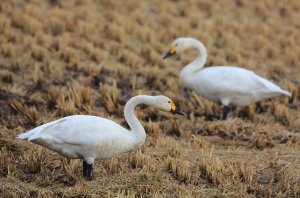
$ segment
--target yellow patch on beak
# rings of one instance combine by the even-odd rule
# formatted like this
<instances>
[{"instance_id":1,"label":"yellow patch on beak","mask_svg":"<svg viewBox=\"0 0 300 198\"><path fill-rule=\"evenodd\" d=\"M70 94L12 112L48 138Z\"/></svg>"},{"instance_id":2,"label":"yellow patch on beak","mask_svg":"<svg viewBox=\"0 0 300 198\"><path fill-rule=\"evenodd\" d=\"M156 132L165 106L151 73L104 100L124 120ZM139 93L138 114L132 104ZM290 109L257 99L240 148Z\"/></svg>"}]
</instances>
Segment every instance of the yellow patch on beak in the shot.
<instances>
[{"instance_id":1,"label":"yellow patch on beak","mask_svg":"<svg viewBox=\"0 0 300 198\"><path fill-rule=\"evenodd\" d=\"M171 46L170 53L173 54L174 54L176 49L176 45L172 47Z\"/></svg>"},{"instance_id":2,"label":"yellow patch on beak","mask_svg":"<svg viewBox=\"0 0 300 198\"><path fill-rule=\"evenodd\" d=\"M175 111L176 107L174 103L173 102L169 103L171 104L171 110L174 111Z\"/></svg>"}]
</instances>

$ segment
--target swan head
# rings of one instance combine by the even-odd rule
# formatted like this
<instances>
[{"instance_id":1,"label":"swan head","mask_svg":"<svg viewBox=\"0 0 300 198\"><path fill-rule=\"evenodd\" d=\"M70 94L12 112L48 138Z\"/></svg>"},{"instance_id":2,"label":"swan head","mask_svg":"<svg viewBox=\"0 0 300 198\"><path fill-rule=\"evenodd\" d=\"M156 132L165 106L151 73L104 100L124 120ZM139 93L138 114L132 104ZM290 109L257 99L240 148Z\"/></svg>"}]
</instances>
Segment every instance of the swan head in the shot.
<instances>
[{"instance_id":1,"label":"swan head","mask_svg":"<svg viewBox=\"0 0 300 198\"><path fill-rule=\"evenodd\" d=\"M175 54L176 53L178 53L184 51L189 48L191 47L190 42L189 43L190 39L190 38L181 37L176 39L172 42L171 47L169 51L167 53L163 58L164 59L169 57Z\"/></svg>"},{"instance_id":2,"label":"swan head","mask_svg":"<svg viewBox=\"0 0 300 198\"><path fill-rule=\"evenodd\" d=\"M176 107L174 103L169 98L165 96L155 96L155 101L154 106L158 109L164 111L172 112L173 114L178 113L176 114L184 115L184 114L180 109Z\"/></svg>"}]
</instances>

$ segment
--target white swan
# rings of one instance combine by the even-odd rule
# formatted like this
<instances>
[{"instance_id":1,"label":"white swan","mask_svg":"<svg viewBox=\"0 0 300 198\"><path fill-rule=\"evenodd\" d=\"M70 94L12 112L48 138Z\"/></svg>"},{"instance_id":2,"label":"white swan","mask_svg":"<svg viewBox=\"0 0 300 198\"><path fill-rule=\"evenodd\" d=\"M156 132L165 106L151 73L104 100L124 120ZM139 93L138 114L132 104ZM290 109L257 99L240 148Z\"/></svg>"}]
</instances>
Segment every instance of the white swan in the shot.
<instances>
[{"instance_id":1,"label":"white swan","mask_svg":"<svg viewBox=\"0 0 300 198\"><path fill-rule=\"evenodd\" d=\"M133 151L141 147L145 141L146 134L144 129L134 114L134 110L136 106L143 103L164 111L169 111L183 115L185 114L178 109L170 99L164 96L152 96L141 95L131 98L127 103L124 110L125 118L132 131L129 131L113 121L100 117L85 115L75 115L62 118L40 126L26 133L20 134L16 138L27 140L52 150L67 158L76 159L83 159L83 177L89 177L93 168L92 165L95 159L105 159L117 156L123 153Z\"/></svg>"},{"instance_id":2,"label":"white swan","mask_svg":"<svg viewBox=\"0 0 300 198\"><path fill-rule=\"evenodd\" d=\"M203 69L207 59L207 54L205 46L198 40L191 38L178 38L172 42L169 52L162 58L164 59L168 57L192 47L198 51L198 56L195 60L184 67L180 74L180 79L185 87L193 90L205 98L219 104L224 105L222 119L225 120L230 109L228 105L237 106L235 107L245 106L263 99L278 96L283 94L291 96L291 93L282 89L271 82L257 75L253 72L242 68L229 66L217 66L205 68Z\"/></svg>"}]
</instances>

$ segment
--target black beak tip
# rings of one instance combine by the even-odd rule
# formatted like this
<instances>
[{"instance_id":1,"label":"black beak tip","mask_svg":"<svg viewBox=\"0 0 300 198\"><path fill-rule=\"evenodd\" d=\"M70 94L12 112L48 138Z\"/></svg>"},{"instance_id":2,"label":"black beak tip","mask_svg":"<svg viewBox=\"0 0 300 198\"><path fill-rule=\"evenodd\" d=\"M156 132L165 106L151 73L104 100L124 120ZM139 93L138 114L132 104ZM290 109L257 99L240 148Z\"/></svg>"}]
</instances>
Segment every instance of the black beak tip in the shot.
<instances>
[{"instance_id":1,"label":"black beak tip","mask_svg":"<svg viewBox=\"0 0 300 198\"><path fill-rule=\"evenodd\" d=\"M165 59L175 54L176 53L170 53L170 51L166 54L164 54L166 55L162 58Z\"/></svg>"},{"instance_id":2,"label":"black beak tip","mask_svg":"<svg viewBox=\"0 0 300 198\"><path fill-rule=\"evenodd\" d=\"M181 110L176 107L174 111L173 112L184 116L184 114Z\"/></svg>"}]
</instances>

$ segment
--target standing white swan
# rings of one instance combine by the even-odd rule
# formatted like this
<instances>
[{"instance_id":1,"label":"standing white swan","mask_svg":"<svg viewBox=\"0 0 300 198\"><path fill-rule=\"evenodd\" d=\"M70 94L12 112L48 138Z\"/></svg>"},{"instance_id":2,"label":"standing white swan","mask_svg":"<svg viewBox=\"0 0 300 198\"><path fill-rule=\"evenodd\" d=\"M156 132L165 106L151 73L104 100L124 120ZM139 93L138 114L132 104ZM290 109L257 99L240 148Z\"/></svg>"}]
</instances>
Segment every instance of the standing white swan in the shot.
<instances>
[{"instance_id":1,"label":"standing white swan","mask_svg":"<svg viewBox=\"0 0 300 198\"><path fill-rule=\"evenodd\" d=\"M93 168L92 165L95 159L105 159L117 156L123 153L133 151L141 147L145 141L146 134L143 127L134 114L135 107L140 104L147 104L160 110L167 111L184 115L184 113L178 109L170 99L164 96L152 96L140 95L132 98L127 102L124 110L125 118L132 131L127 130L118 124L110 120L100 117L85 115L79 115L69 116L40 126L26 133L19 134L17 138L27 140L52 150L67 158L76 159L83 159L83 177L90 177Z\"/></svg>"},{"instance_id":2,"label":"standing white swan","mask_svg":"<svg viewBox=\"0 0 300 198\"><path fill-rule=\"evenodd\" d=\"M191 38L178 38L172 42L169 52L162 58L164 59L168 57L192 47L198 51L198 56L195 60L184 67L180 74L180 79L185 87L193 90L205 98L219 104L223 104L223 112L222 119L225 120L230 109L229 105L238 107L245 106L263 99L278 96L284 94L291 97L291 93L282 89L271 82L257 75L252 71L237 67L227 66L217 66L205 68L203 69L207 59L207 54L205 46L198 40Z\"/></svg>"}]
</instances>

